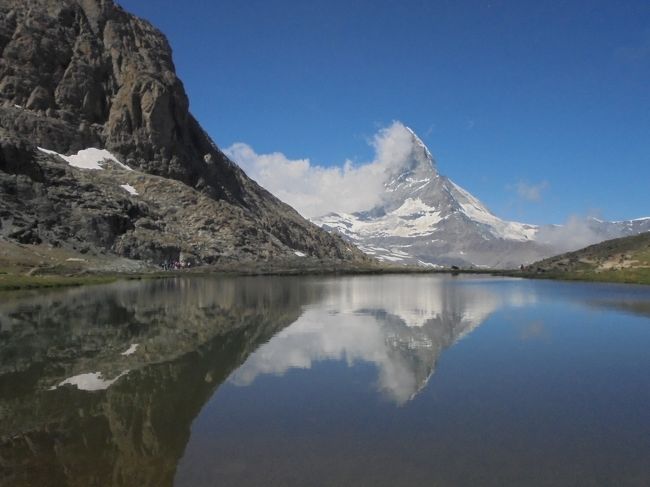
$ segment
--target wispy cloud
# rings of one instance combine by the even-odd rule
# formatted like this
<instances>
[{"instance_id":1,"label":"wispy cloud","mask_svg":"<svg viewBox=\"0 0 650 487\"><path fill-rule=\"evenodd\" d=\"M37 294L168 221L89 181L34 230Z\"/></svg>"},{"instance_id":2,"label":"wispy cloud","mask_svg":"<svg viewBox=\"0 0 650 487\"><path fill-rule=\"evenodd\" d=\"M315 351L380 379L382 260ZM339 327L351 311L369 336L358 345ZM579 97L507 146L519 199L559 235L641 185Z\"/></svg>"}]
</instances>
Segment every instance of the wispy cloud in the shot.
<instances>
[{"instance_id":1,"label":"wispy cloud","mask_svg":"<svg viewBox=\"0 0 650 487\"><path fill-rule=\"evenodd\" d=\"M388 127L379 130L370 142L376 151L373 161L361 164L355 164L348 160L341 166L328 167L314 164L308 159L291 159L281 152L266 154L258 154L250 145L243 143L236 143L225 149L225 153L238 164L252 178L282 200L292 206L306 217L315 217L331 212L352 212L370 209L380 202L384 183L395 168L402 166L410 155L412 150L412 135L401 122L395 122Z\"/></svg>"},{"instance_id":2,"label":"wispy cloud","mask_svg":"<svg viewBox=\"0 0 650 487\"><path fill-rule=\"evenodd\" d=\"M575 250L599 242L603 240L602 235L592 226L593 220L588 217L576 215L572 215L561 225L550 225L540 227L537 237L538 241L561 251L566 251Z\"/></svg>"},{"instance_id":3,"label":"wispy cloud","mask_svg":"<svg viewBox=\"0 0 650 487\"><path fill-rule=\"evenodd\" d=\"M520 181L514 185L509 187L516 192L519 197L527 201L532 202L537 202L541 201L543 192L549 187L548 181L544 180L536 184L530 184L524 181Z\"/></svg>"}]
</instances>

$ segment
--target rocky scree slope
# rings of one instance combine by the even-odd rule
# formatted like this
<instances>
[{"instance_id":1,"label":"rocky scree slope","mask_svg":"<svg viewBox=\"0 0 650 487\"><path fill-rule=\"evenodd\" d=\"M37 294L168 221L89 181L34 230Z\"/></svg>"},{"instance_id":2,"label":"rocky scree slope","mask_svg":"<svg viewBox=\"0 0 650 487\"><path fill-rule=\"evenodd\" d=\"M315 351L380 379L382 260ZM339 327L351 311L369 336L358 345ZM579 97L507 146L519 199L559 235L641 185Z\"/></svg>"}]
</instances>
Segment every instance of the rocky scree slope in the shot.
<instances>
[{"instance_id":1,"label":"rocky scree slope","mask_svg":"<svg viewBox=\"0 0 650 487\"><path fill-rule=\"evenodd\" d=\"M0 0L0 240L13 240L23 244L50 244L92 253L106 253L156 262L182 258L205 264L246 260L315 258L348 261L368 260L358 249L301 218L299 214L251 180L220 151L190 113L188 99L173 65L171 49L164 35L147 22L129 14L110 0Z\"/></svg>"}]
</instances>

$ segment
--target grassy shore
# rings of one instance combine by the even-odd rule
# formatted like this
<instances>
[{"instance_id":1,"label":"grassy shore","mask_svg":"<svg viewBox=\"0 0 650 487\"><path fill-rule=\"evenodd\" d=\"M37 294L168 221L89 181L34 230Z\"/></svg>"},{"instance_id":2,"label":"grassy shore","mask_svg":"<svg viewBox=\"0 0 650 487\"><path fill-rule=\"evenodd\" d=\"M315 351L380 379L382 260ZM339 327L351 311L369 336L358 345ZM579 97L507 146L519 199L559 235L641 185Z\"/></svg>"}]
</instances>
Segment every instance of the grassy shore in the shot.
<instances>
[{"instance_id":1,"label":"grassy shore","mask_svg":"<svg viewBox=\"0 0 650 487\"><path fill-rule=\"evenodd\" d=\"M650 284L650 232L642 234L609 240L583 248L579 250L558 255L535 263L519 274L523 277L572 280L642 284Z\"/></svg>"},{"instance_id":2,"label":"grassy shore","mask_svg":"<svg viewBox=\"0 0 650 487\"><path fill-rule=\"evenodd\" d=\"M329 275L408 274L444 274L467 275L467 274L570 281L605 282L650 285L650 269L627 269L600 271L544 272L530 272L511 270L487 270L465 269L456 270L395 266L382 266L328 268L318 267L290 268L282 268L278 266L261 266L257 268L249 265L241 268L232 267L224 268L198 268L186 271L151 272L143 273L124 273L69 275L18 275L0 272L0 291L21 290L102 284L110 283L122 279L156 279L183 276L187 277L194 276L225 275L233 276L272 275Z\"/></svg>"},{"instance_id":3,"label":"grassy shore","mask_svg":"<svg viewBox=\"0 0 650 487\"><path fill-rule=\"evenodd\" d=\"M0 274L0 291L17 290L23 290L43 288L53 288L58 287L103 284L115 281L122 276L95 275L81 276L59 276L55 275L41 276L13 275L14 274Z\"/></svg>"},{"instance_id":4,"label":"grassy shore","mask_svg":"<svg viewBox=\"0 0 650 487\"><path fill-rule=\"evenodd\" d=\"M650 269L646 268L628 268L624 269L602 270L568 271L556 271L552 270L543 272L512 271L496 272L496 274L533 279L545 279L571 281L603 282L650 285Z\"/></svg>"},{"instance_id":5,"label":"grassy shore","mask_svg":"<svg viewBox=\"0 0 650 487\"><path fill-rule=\"evenodd\" d=\"M306 268L297 268L263 267L256 269L249 266L239 269L233 268L198 268L190 270L178 271L132 273L113 273L105 274L101 273L77 275L19 275L0 271L0 291L26 290L44 288L50 288L104 284L110 283L122 279L128 280L141 279L159 279L163 278L219 275L226 276L301 275L333 275L411 273L423 273L424 271L409 268L399 269L393 267L387 268L370 267L366 268L361 267L323 268L316 267Z\"/></svg>"},{"instance_id":6,"label":"grassy shore","mask_svg":"<svg viewBox=\"0 0 650 487\"><path fill-rule=\"evenodd\" d=\"M113 282L119 279L154 279L178 276L235 275L300 275L405 274L445 273L460 274L475 274L540 279L552 279L572 281L628 283L650 285L650 267L597 268L589 261L573 259L571 254L544 261L525 270L440 269L369 262L342 264L336 261L301 258L268 262L243 262L175 271L162 271L155 267L132 261L105 256L95 257L82 256L58 249L5 243L0 246L0 291L21 290L102 284ZM629 259L631 254L636 262L650 262L645 246L642 252L624 254L616 253L617 262L621 260L621 255Z\"/></svg>"}]
</instances>

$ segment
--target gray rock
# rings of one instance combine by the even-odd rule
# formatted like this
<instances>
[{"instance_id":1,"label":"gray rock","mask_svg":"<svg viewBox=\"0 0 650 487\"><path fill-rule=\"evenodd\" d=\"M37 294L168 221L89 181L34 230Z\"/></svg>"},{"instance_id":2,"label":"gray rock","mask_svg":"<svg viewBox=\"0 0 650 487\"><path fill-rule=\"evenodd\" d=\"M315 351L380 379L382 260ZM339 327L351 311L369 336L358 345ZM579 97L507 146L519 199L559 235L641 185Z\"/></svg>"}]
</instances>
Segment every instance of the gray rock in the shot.
<instances>
[{"instance_id":1,"label":"gray rock","mask_svg":"<svg viewBox=\"0 0 650 487\"><path fill-rule=\"evenodd\" d=\"M129 14L109 0L0 0L0 184L1 218L13 220L15 240L33 242L60 243L74 247L89 245L91 251L109 250L123 256L158 261L176 258L183 252L200 263L228 259L266 259L294 257L297 250L315 258L361 261L368 258L342 239L325 233L251 180L218 149L189 111L189 101L174 68L171 49L164 35L149 23ZM69 167L61 158L37 152L39 146L66 155L91 147L104 148L135 169L131 175L118 170L90 171ZM128 181L137 181L145 188L156 188L157 193L147 190L145 198L132 197L119 187Z\"/></svg>"}]
</instances>

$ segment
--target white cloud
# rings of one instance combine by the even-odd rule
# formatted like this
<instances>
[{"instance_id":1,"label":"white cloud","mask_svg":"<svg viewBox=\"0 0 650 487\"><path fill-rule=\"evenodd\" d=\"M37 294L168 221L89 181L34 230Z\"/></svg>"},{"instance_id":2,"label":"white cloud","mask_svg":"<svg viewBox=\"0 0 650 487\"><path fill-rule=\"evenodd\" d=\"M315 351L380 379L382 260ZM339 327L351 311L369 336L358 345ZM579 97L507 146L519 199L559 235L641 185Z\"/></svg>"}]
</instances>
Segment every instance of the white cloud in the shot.
<instances>
[{"instance_id":1,"label":"white cloud","mask_svg":"<svg viewBox=\"0 0 650 487\"><path fill-rule=\"evenodd\" d=\"M514 187L519 197L527 201L534 202L538 202L541 200L543 191L548 188L548 181L542 181L537 184L529 184L520 180Z\"/></svg>"},{"instance_id":2,"label":"white cloud","mask_svg":"<svg viewBox=\"0 0 650 487\"><path fill-rule=\"evenodd\" d=\"M384 183L392 172L407 162L412 150L412 134L401 122L395 122L388 127L380 130L370 142L375 150L375 157L373 161L357 165L348 160L341 166L326 167L312 164L309 159L290 159L282 153L257 154L251 146L244 143L236 143L225 149L225 153L239 165L249 176L276 196L293 207L305 217L316 217L331 212L351 212L367 210L380 203Z\"/></svg>"},{"instance_id":3,"label":"white cloud","mask_svg":"<svg viewBox=\"0 0 650 487\"><path fill-rule=\"evenodd\" d=\"M547 226L540 227L537 237L538 241L551 246L561 252L579 249L598 242L602 241L603 237L591 226L589 218L574 215L569 217L566 222L561 225Z\"/></svg>"}]
</instances>

